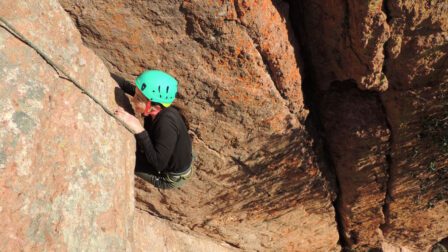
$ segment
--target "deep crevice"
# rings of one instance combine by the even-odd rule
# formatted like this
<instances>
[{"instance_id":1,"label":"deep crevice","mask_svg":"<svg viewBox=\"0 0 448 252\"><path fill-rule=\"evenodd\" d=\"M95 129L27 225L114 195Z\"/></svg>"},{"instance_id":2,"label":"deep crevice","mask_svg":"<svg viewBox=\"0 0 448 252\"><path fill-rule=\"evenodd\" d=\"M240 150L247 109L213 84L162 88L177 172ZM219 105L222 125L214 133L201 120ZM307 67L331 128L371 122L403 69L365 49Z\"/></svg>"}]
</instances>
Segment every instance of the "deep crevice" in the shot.
<instances>
[{"instance_id":1,"label":"deep crevice","mask_svg":"<svg viewBox=\"0 0 448 252\"><path fill-rule=\"evenodd\" d=\"M380 229L383 233L386 233L390 223L390 202L393 200L392 195L392 189L393 177L392 169L393 165L392 150L394 138L393 129L389 120L386 107L385 108L384 102L381 98L381 94L380 96L381 106L383 110L385 116L387 128L388 128L390 132L389 141L389 148L387 152L386 157L387 167L385 172L388 177L387 177L384 202L383 205L382 210L384 218L384 223L380 225Z\"/></svg>"},{"instance_id":2,"label":"deep crevice","mask_svg":"<svg viewBox=\"0 0 448 252\"><path fill-rule=\"evenodd\" d=\"M296 56L301 59L300 70L302 77L302 90L305 108L309 110L309 114L305 123L306 129L310 134L314 141L314 148L318 156L322 158L327 169L324 169L323 174L326 180L330 183L330 187L334 190L332 199L332 203L335 213L335 219L339 236L339 244L344 252L348 247L348 243L346 239L341 213L339 212L340 196L340 183L337 177L334 164L325 137L323 123L321 120L321 116L318 103L318 98L322 95L318 89L315 77L316 72L311 59L311 53L308 49L306 37L307 33L304 24L305 9L304 6L306 3L288 0L284 0L290 4L290 16L293 32L298 41L299 50L301 54Z\"/></svg>"},{"instance_id":3,"label":"deep crevice","mask_svg":"<svg viewBox=\"0 0 448 252\"><path fill-rule=\"evenodd\" d=\"M389 25L391 23L392 19L391 11L390 10L388 6L388 0L383 0L382 5L382 11L385 13L386 17L386 21Z\"/></svg>"},{"instance_id":4,"label":"deep crevice","mask_svg":"<svg viewBox=\"0 0 448 252\"><path fill-rule=\"evenodd\" d=\"M344 12L345 10L344 19L344 33L345 39L348 39L349 46L351 50L358 60L360 64L364 65L369 72L371 70L369 65L365 63L364 62L358 52L355 49L354 50L352 37L350 33L350 8L349 3L350 2L346 1L344 3Z\"/></svg>"},{"instance_id":5,"label":"deep crevice","mask_svg":"<svg viewBox=\"0 0 448 252\"><path fill-rule=\"evenodd\" d=\"M390 202L393 200L392 195L392 191L393 175L392 170L393 166L392 149L393 145L394 137L393 131L384 102L381 98L381 94L380 97L381 104L386 121L386 124L390 132L389 145L389 149L386 155L387 167L386 173L388 177L386 183L385 196L383 205L382 210L384 218L384 223L380 227L381 233L385 234L390 224ZM390 42L390 37L383 45L383 54L384 56L382 68L382 74L387 80L387 61L390 57L389 53L387 49ZM387 0L383 0L382 5L382 10L386 17L386 21L388 25L391 23L392 17L389 9L387 4ZM389 82L389 88L391 88Z\"/></svg>"},{"instance_id":6,"label":"deep crevice","mask_svg":"<svg viewBox=\"0 0 448 252\"><path fill-rule=\"evenodd\" d=\"M287 1L291 7L291 17L296 17L295 19L291 18L294 29L298 39L303 63L301 67L301 72L303 77L302 88L305 105L310 112L307 122L307 129L316 141L321 143L321 150L317 152L325 161L331 172L330 176L336 192L336 196L333 201L333 205L335 210L335 217L339 234L339 242L343 250L346 251L351 243L344 230L343 219L340 212L340 184L325 135L319 104L319 99L323 97L324 93L318 87L314 76L317 74L312 62L310 52L308 49L311 45L307 45L307 32L305 28L305 3L293 1ZM386 127L390 130L390 135L386 157L387 164L386 169L387 178L384 203L383 207L384 223L380 228L384 231L390 221L389 210L389 205L391 198L391 184L393 180L391 175L392 161L392 156L391 152L393 137L392 130L383 101L379 98L384 115ZM350 45L352 49L349 31L349 9L348 2L346 2L345 26ZM386 46L388 41L383 45L383 49L385 57L382 72L385 76L386 70L386 61L388 57ZM386 0L382 4L387 17L389 23L391 19ZM360 61L361 58L354 52Z\"/></svg>"}]
</instances>

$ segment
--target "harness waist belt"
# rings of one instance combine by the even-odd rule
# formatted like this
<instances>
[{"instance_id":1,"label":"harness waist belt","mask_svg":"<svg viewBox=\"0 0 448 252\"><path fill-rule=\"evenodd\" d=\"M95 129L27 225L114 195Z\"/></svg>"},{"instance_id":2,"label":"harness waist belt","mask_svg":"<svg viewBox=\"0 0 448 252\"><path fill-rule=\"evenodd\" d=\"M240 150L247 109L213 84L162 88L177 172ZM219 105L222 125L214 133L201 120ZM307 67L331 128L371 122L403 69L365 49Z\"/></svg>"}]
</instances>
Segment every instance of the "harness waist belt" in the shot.
<instances>
[{"instance_id":1,"label":"harness waist belt","mask_svg":"<svg viewBox=\"0 0 448 252\"><path fill-rule=\"evenodd\" d=\"M190 173L192 169L191 168L191 164L185 171L176 173L177 172L168 172L166 173L172 176L184 176Z\"/></svg>"},{"instance_id":2,"label":"harness waist belt","mask_svg":"<svg viewBox=\"0 0 448 252\"><path fill-rule=\"evenodd\" d=\"M192 159L190 164L186 170L182 172L177 173L173 172L169 172L165 173L165 177L169 182L174 183L181 181L182 179L185 180L192 174L192 168L194 159L194 155L192 153Z\"/></svg>"},{"instance_id":3,"label":"harness waist belt","mask_svg":"<svg viewBox=\"0 0 448 252\"><path fill-rule=\"evenodd\" d=\"M168 172L166 174L166 179L170 182L175 183L173 182L178 182L182 179L186 179L190 176L192 172L192 169L191 164L188 169L185 171L180 173Z\"/></svg>"}]
</instances>

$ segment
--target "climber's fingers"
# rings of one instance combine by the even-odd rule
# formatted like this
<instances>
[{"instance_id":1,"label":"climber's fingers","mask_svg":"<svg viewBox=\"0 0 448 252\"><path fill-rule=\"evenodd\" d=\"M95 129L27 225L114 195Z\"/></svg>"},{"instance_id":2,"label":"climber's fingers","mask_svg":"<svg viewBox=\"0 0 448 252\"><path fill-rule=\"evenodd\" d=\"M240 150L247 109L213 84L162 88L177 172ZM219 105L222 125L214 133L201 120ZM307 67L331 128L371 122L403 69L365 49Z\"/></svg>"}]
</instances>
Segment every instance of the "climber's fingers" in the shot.
<instances>
[{"instance_id":1,"label":"climber's fingers","mask_svg":"<svg viewBox=\"0 0 448 252\"><path fill-rule=\"evenodd\" d=\"M114 113L115 115L122 114L125 112L123 108L121 107L117 107L114 111Z\"/></svg>"},{"instance_id":2,"label":"climber's fingers","mask_svg":"<svg viewBox=\"0 0 448 252\"><path fill-rule=\"evenodd\" d=\"M114 115L120 119L124 121L128 120L127 119L127 114L125 110L123 108L119 107L114 110Z\"/></svg>"},{"instance_id":3,"label":"climber's fingers","mask_svg":"<svg viewBox=\"0 0 448 252\"><path fill-rule=\"evenodd\" d=\"M144 129L141 124L139 120L134 116L126 112L123 108L119 107L114 110L114 112L115 116L122 121L127 124L129 128L131 128L134 132L135 133L139 133L143 131L144 131Z\"/></svg>"}]
</instances>

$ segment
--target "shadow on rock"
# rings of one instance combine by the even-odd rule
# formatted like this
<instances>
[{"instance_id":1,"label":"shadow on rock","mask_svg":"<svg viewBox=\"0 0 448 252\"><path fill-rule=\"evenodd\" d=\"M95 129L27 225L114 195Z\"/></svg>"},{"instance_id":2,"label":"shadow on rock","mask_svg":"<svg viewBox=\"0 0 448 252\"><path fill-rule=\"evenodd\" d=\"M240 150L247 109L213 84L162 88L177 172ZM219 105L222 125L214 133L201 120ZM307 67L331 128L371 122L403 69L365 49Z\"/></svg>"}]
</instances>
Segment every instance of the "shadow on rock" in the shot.
<instances>
[{"instance_id":1,"label":"shadow on rock","mask_svg":"<svg viewBox=\"0 0 448 252\"><path fill-rule=\"evenodd\" d=\"M117 87L115 87L114 91L116 104L124 108L126 112L131 113L129 114L134 114L134 112L131 104L129 99L121 88ZM111 73L111 77L116 81L119 86L121 86L121 84L127 82L125 79L113 73Z\"/></svg>"},{"instance_id":2,"label":"shadow on rock","mask_svg":"<svg viewBox=\"0 0 448 252\"><path fill-rule=\"evenodd\" d=\"M233 176L231 179L227 178L227 183L241 185L232 189L227 193L220 196L217 200L220 201L229 202L228 206L235 206L235 208L230 208L226 207L215 211L215 214L222 214L233 210L234 209L239 212L245 212L258 218L263 215L267 220L276 218L289 212L299 206L303 207L308 211L316 213L322 211L316 201L327 201L326 184L317 166L317 162L310 149L310 139L299 130L294 130L288 134L271 136L264 146L244 160L236 157L232 157L234 164L238 166L242 176ZM240 196L234 199L235 189Z\"/></svg>"}]
</instances>

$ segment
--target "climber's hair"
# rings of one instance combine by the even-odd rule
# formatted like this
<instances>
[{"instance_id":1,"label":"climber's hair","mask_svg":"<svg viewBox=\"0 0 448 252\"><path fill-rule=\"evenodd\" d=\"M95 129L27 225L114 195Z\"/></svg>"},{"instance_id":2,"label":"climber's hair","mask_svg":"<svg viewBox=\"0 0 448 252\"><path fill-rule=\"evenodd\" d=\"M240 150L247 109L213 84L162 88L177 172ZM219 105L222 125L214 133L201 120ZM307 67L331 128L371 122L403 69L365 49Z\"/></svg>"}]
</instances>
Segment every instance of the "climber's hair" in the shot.
<instances>
[{"instance_id":1,"label":"climber's hair","mask_svg":"<svg viewBox=\"0 0 448 252\"><path fill-rule=\"evenodd\" d=\"M141 102L146 103L150 100L149 99L145 97L141 91L137 88L135 90L134 100L138 102Z\"/></svg>"}]
</instances>

